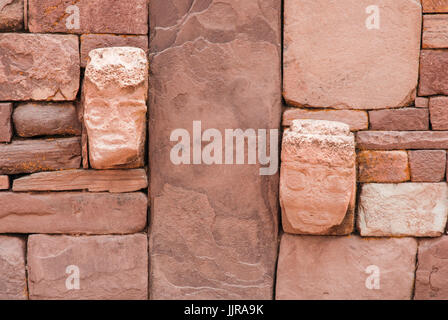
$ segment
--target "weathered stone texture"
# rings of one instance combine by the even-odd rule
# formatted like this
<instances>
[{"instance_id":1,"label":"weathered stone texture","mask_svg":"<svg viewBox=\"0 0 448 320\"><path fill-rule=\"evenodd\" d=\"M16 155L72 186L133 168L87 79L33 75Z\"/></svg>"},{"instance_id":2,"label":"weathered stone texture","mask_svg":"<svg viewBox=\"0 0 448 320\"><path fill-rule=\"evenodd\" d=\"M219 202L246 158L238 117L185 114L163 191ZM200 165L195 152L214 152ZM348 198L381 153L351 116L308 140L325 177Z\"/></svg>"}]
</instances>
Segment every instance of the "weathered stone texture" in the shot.
<instances>
[{"instance_id":1,"label":"weathered stone texture","mask_svg":"<svg viewBox=\"0 0 448 320\"><path fill-rule=\"evenodd\" d=\"M448 300L448 237L446 236L434 239L424 239L419 242L418 255L418 266L416 271L415 290L414 299L419 300Z\"/></svg>"},{"instance_id":2,"label":"weathered stone texture","mask_svg":"<svg viewBox=\"0 0 448 320\"><path fill-rule=\"evenodd\" d=\"M15 31L23 29L24 25L24 0L0 0L0 31Z\"/></svg>"},{"instance_id":3,"label":"weathered stone texture","mask_svg":"<svg viewBox=\"0 0 448 320\"><path fill-rule=\"evenodd\" d=\"M295 236L284 234L281 241L277 275L276 297L278 300L313 299L359 300L366 299L411 299L413 287L417 241L411 238L391 239L367 239L356 236L340 237ZM379 290L372 286L373 282L371 278L377 274L372 273L375 269L379 271Z\"/></svg>"},{"instance_id":4,"label":"weathered stone texture","mask_svg":"<svg viewBox=\"0 0 448 320\"><path fill-rule=\"evenodd\" d=\"M432 129L435 130L448 130L448 97L441 96L437 97L431 97L429 100L429 107Z\"/></svg>"},{"instance_id":5,"label":"weathered stone texture","mask_svg":"<svg viewBox=\"0 0 448 320\"><path fill-rule=\"evenodd\" d=\"M148 257L147 238L145 234L136 234L121 236L85 236L81 237L63 236L31 235L28 240L28 249L27 260L28 264L30 299L73 300L77 299L90 300L143 300L148 298ZM66 269L70 266L76 266L79 271L79 289L68 289L66 283L68 279L73 271ZM73 284L70 280L68 284Z\"/></svg>"},{"instance_id":6,"label":"weathered stone texture","mask_svg":"<svg viewBox=\"0 0 448 320\"><path fill-rule=\"evenodd\" d=\"M423 15L423 29L422 48L448 48L448 15Z\"/></svg>"},{"instance_id":7,"label":"weathered stone texture","mask_svg":"<svg viewBox=\"0 0 448 320\"><path fill-rule=\"evenodd\" d=\"M439 236L444 232L447 220L447 187L446 183L403 183L401 184L363 184L361 192L358 210L358 227L362 236L403 236L432 237Z\"/></svg>"},{"instance_id":8,"label":"weathered stone texture","mask_svg":"<svg viewBox=\"0 0 448 320\"><path fill-rule=\"evenodd\" d=\"M408 131L410 132L402 131L359 131L356 135L357 148L362 149L387 150L419 149L448 149L448 131Z\"/></svg>"},{"instance_id":9,"label":"weathered stone texture","mask_svg":"<svg viewBox=\"0 0 448 320\"><path fill-rule=\"evenodd\" d=\"M0 235L0 300L23 300L27 299L27 293L25 263L25 240L21 238L9 236Z\"/></svg>"},{"instance_id":10,"label":"weathered stone texture","mask_svg":"<svg viewBox=\"0 0 448 320\"><path fill-rule=\"evenodd\" d=\"M429 130L429 113L427 109L419 108L401 108L403 109L369 111L370 130L395 131L408 131Z\"/></svg>"},{"instance_id":11,"label":"weathered stone texture","mask_svg":"<svg viewBox=\"0 0 448 320\"><path fill-rule=\"evenodd\" d=\"M419 182L439 182L443 180L445 176L446 167L446 163L447 159L445 150L417 150L413 151L409 151L409 159L410 163L411 177L412 181Z\"/></svg>"},{"instance_id":12,"label":"weathered stone texture","mask_svg":"<svg viewBox=\"0 0 448 320\"><path fill-rule=\"evenodd\" d=\"M5 142L10 142L13 134L12 123L11 124L12 107L13 109L12 103L0 103L0 143Z\"/></svg>"},{"instance_id":13,"label":"weathered stone texture","mask_svg":"<svg viewBox=\"0 0 448 320\"><path fill-rule=\"evenodd\" d=\"M4 175L0 175L0 190L5 190L9 189L10 186L9 181L9 176Z\"/></svg>"},{"instance_id":14,"label":"weathered stone texture","mask_svg":"<svg viewBox=\"0 0 448 320\"><path fill-rule=\"evenodd\" d=\"M429 99L425 97L417 97L415 100L415 107L418 108L428 108L429 104Z\"/></svg>"},{"instance_id":15,"label":"weathered stone texture","mask_svg":"<svg viewBox=\"0 0 448 320\"><path fill-rule=\"evenodd\" d=\"M48 172L37 173L14 180L13 191L58 191L81 190L87 190L91 192L102 192L106 191L115 193L136 191L147 187L147 177L144 169L132 169L130 170L71 170Z\"/></svg>"},{"instance_id":16,"label":"weathered stone texture","mask_svg":"<svg viewBox=\"0 0 448 320\"><path fill-rule=\"evenodd\" d=\"M324 120L341 122L345 123L349 125L351 131L355 131L368 129L369 121L367 112L358 110L320 110L310 109L288 108L283 114L283 120L282 122L283 126L290 126L293 120L302 119L307 119Z\"/></svg>"},{"instance_id":17,"label":"weathered stone texture","mask_svg":"<svg viewBox=\"0 0 448 320\"><path fill-rule=\"evenodd\" d=\"M341 225L349 210L353 208L356 195L356 170L355 161L356 157L354 140L354 136L350 133L348 125L338 122L318 120L294 120L291 128L286 130L283 137L282 146L280 183L280 200L283 228L285 232L299 234L328 234L330 230ZM350 233L351 229L340 231Z\"/></svg>"},{"instance_id":18,"label":"weathered stone texture","mask_svg":"<svg viewBox=\"0 0 448 320\"><path fill-rule=\"evenodd\" d=\"M51 32L74 33L80 34L85 33L105 33L128 34L142 34L146 35L148 32L148 0L135 0L131 1L113 0L103 0L99 1L83 0L74 1L70 0L28 0L29 6L29 31L39 33ZM79 25L76 25L75 16L75 10L79 11ZM72 8L73 4L76 8Z\"/></svg>"},{"instance_id":19,"label":"weathered stone texture","mask_svg":"<svg viewBox=\"0 0 448 320\"><path fill-rule=\"evenodd\" d=\"M423 12L427 13L444 12L448 12L448 0L422 0L423 10Z\"/></svg>"},{"instance_id":20,"label":"weathered stone texture","mask_svg":"<svg viewBox=\"0 0 448 320\"><path fill-rule=\"evenodd\" d=\"M70 193L63 192L53 193L42 193L32 194L22 193L0 192L0 233L45 233L58 234L62 233L71 234L107 234L114 233L118 234L133 233L142 231L146 224L147 208L147 197L142 193L122 193L118 194L100 193L80 193L76 192Z\"/></svg>"},{"instance_id":21,"label":"weathered stone texture","mask_svg":"<svg viewBox=\"0 0 448 320\"><path fill-rule=\"evenodd\" d=\"M318 0L286 0L284 6L284 73L283 88L285 100L292 105L315 107L330 107L338 109L369 109L390 108L410 105L414 101L417 86L421 30L421 4L414 0L382 0L379 5L380 24L379 30L366 28L366 22L373 12L366 13L366 9L373 4L368 0L340 0L336 1Z\"/></svg>"},{"instance_id":22,"label":"weathered stone texture","mask_svg":"<svg viewBox=\"0 0 448 320\"><path fill-rule=\"evenodd\" d=\"M79 137L73 137L71 138L50 139L22 140L14 141L10 144L0 144L0 174L7 174L30 173L41 171L48 171L66 169L75 169L80 167L81 157L81 146Z\"/></svg>"},{"instance_id":23,"label":"weathered stone texture","mask_svg":"<svg viewBox=\"0 0 448 320\"><path fill-rule=\"evenodd\" d=\"M151 261L150 290L152 299L272 299L277 246L278 175L260 176L260 165L174 165L170 159L170 150L177 142L169 142L170 132L181 127L191 131L193 120L202 119L202 130L213 128L223 132L228 128L278 129L281 121L281 101L280 28L281 2L276 0L249 1L231 0L190 1L186 0L151 0L150 5L151 37L150 41L151 67L151 84L149 150L151 167L158 168L151 173L151 212L150 249Z\"/></svg>"},{"instance_id":24,"label":"weathered stone texture","mask_svg":"<svg viewBox=\"0 0 448 320\"><path fill-rule=\"evenodd\" d=\"M83 87L83 102L84 122L87 130L90 166L95 169L128 168L135 168L144 166L146 130L146 114L147 110L146 101L148 93L148 61L145 53L142 49L127 47L114 47L112 48L96 49L90 52Z\"/></svg>"},{"instance_id":25,"label":"weathered stone texture","mask_svg":"<svg viewBox=\"0 0 448 320\"><path fill-rule=\"evenodd\" d=\"M12 101L23 100L53 100L58 101L75 99L79 88L79 80L80 76L78 40L76 36L68 35L27 34L15 33L2 33L0 37L0 100Z\"/></svg>"},{"instance_id":26,"label":"weathered stone texture","mask_svg":"<svg viewBox=\"0 0 448 320\"><path fill-rule=\"evenodd\" d=\"M14 127L17 134L22 137L29 137L51 135L81 135L81 125L78 119L76 107L73 103L52 104L44 103L23 103L14 109L13 117Z\"/></svg>"},{"instance_id":27,"label":"weathered stone texture","mask_svg":"<svg viewBox=\"0 0 448 320\"><path fill-rule=\"evenodd\" d=\"M442 50L422 50L420 61L420 65L419 96L427 96L440 94L444 95L448 95L448 51Z\"/></svg>"},{"instance_id":28,"label":"weathered stone texture","mask_svg":"<svg viewBox=\"0 0 448 320\"><path fill-rule=\"evenodd\" d=\"M362 151L357 154L358 174L358 181L365 183L373 182L388 183L395 183L404 182L410 180L410 174L408 160L408 155L406 151Z\"/></svg>"},{"instance_id":29,"label":"weathered stone texture","mask_svg":"<svg viewBox=\"0 0 448 320\"><path fill-rule=\"evenodd\" d=\"M90 51L96 49L110 47L135 47L143 49L147 54L148 50L148 36L121 35L99 34L87 34L80 37L81 47L81 67L86 67L88 60L88 56Z\"/></svg>"}]
</instances>

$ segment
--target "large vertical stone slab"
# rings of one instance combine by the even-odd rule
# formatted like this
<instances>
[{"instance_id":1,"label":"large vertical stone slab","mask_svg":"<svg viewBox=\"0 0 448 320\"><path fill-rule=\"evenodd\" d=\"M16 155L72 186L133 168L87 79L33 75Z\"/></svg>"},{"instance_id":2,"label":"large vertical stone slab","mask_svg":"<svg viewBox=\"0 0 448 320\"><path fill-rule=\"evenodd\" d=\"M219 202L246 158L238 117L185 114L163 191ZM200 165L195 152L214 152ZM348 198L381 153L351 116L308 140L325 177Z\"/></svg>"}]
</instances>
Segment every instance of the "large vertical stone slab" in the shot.
<instances>
[{"instance_id":1,"label":"large vertical stone slab","mask_svg":"<svg viewBox=\"0 0 448 320\"><path fill-rule=\"evenodd\" d=\"M388 239L384 238L376 239L366 239L354 235L347 237L330 237L298 236L283 234L281 241L277 275L276 298L280 300L308 299L313 300L362 300L366 299L403 300L411 300L414 281L415 262L417 250L417 242L414 238Z\"/></svg>"},{"instance_id":2,"label":"large vertical stone slab","mask_svg":"<svg viewBox=\"0 0 448 320\"><path fill-rule=\"evenodd\" d=\"M92 50L89 55L89 61L86 69L83 87L83 116L88 138L90 166L95 169L128 168L135 168L144 166L144 156L146 136L146 114L147 108L146 103L148 91L148 62L144 50L131 47L112 47Z\"/></svg>"},{"instance_id":3,"label":"large vertical stone slab","mask_svg":"<svg viewBox=\"0 0 448 320\"><path fill-rule=\"evenodd\" d=\"M356 196L356 158L354 136L350 131L349 126L343 123L320 120L294 120L291 128L286 130L283 137L281 163L280 188L280 203L282 210L282 224L285 232L299 234L330 234L332 229L341 225L349 210L353 210Z\"/></svg>"},{"instance_id":4,"label":"large vertical stone slab","mask_svg":"<svg viewBox=\"0 0 448 320\"><path fill-rule=\"evenodd\" d=\"M286 101L292 105L315 107L330 107L340 109L371 109L390 108L410 105L415 98L418 76L421 31L422 9L419 1L411 0L379 0L373 2L369 0L340 0L336 1L320 0L286 0L284 12L284 75L283 90Z\"/></svg>"},{"instance_id":5,"label":"large vertical stone slab","mask_svg":"<svg viewBox=\"0 0 448 320\"><path fill-rule=\"evenodd\" d=\"M150 4L151 38L151 74L150 127L151 205L150 252L151 257L150 292L151 299L271 299L273 295L273 284L277 245L278 174L260 176L260 165L204 165L174 165L170 159L171 148L178 142L170 142L171 131L181 128L185 129L192 135L192 122L200 119L203 130L214 128L224 134L224 129L277 129L280 125L281 112L280 71L280 0L249 1L231 0L220 1L152 0Z\"/></svg>"},{"instance_id":6,"label":"large vertical stone slab","mask_svg":"<svg viewBox=\"0 0 448 320\"><path fill-rule=\"evenodd\" d=\"M27 294L25 262L25 240L21 238L1 235L0 238L0 300L23 300L27 299Z\"/></svg>"},{"instance_id":7,"label":"large vertical stone slab","mask_svg":"<svg viewBox=\"0 0 448 320\"><path fill-rule=\"evenodd\" d=\"M111 300L143 300L148 298L148 262L147 237L143 234L134 234L132 235L90 236L78 237L66 236L31 235L28 240L28 252L27 257L29 280L30 299L72 300L77 299L90 300L94 299Z\"/></svg>"}]
</instances>

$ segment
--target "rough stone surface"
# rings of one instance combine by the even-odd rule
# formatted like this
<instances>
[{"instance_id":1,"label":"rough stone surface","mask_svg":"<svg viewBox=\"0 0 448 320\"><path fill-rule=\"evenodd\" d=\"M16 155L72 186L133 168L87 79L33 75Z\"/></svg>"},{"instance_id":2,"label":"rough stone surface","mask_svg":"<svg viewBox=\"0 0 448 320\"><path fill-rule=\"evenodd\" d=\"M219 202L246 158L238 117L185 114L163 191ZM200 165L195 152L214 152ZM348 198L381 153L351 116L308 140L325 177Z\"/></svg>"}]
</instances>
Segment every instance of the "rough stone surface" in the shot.
<instances>
[{"instance_id":1,"label":"rough stone surface","mask_svg":"<svg viewBox=\"0 0 448 320\"><path fill-rule=\"evenodd\" d=\"M359 131L356 135L357 148L362 149L390 150L417 149L448 149L448 132L444 131L436 132L438 131L408 131L410 132L402 131L401 132L395 131Z\"/></svg>"},{"instance_id":2,"label":"rough stone surface","mask_svg":"<svg viewBox=\"0 0 448 320\"><path fill-rule=\"evenodd\" d=\"M329 237L297 236L284 234L281 240L277 276L276 299L281 300L299 300L306 299L315 300L319 299L352 300L371 299L398 300L411 299L414 279L415 260L417 249L417 241L411 238L393 239L367 239L356 236L342 237ZM367 289L372 282L369 278L373 273L368 268L373 266L379 268L379 289Z\"/></svg>"},{"instance_id":3,"label":"rough stone surface","mask_svg":"<svg viewBox=\"0 0 448 320\"><path fill-rule=\"evenodd\" d=\"M3 142L10 142L13 134L13 132L11 120L12 108L13 108L12 103L0 103L0 143Z\"/></svg>"},{"instance_id":4,"label":"rough stone surface","mask_svg":"<svg viewBox=\"0 0 448 320\"><path fill-rule=\"evenodd\" d=\"M412 181L419 182L439 182L443 180L445 176L446 167L446 163L447 159L445 150L418 150L414 151L409 151L409 159L410 163L411 177Z\"/></svg>"},{"instance_id":5,"label":"rough stone surface","mask_svg":"<svg viewBox=\"0 0 448 320\"><path fill-rule=\"evenodd\" d=\"M3 175L1 175L0 178L0 190L5 190L9 189L9 176Z\"/></svg>"},{"instance_id":6,"label":"rough stone surface","mask_svg":"<svg viewBox=\"0 0 448 320\"><path fill-rule=\"evenodd\" d=\"M363 111L355 110L318 110L310 109L288 108L283 114L283 120L282 122L283 126L290 126L293 120L302 119L308 119L323 120L336 121L345 123L349 125L351 131L355 131L368 129L369 124L368 116L367 112Z\"/></svg>"},{"instance_id":7,"label":"rough stone surface","mask_svg":"<svg viewBox=\"0 0 448 320\"><path fill-rule=\"evenodd\" d=\"M148 61L145 53L142 49L129 47L115 47L111 48L97 49L90 52L83 85L84 121L87 130L90 166L95 169L126 168L135 168L144 166L146 130L146 101L148 93Z\"/></svg>"},{"instance_id":8,"label":"rough stone surface","mask_svg":"<svg viewBox=\"0 0 448 320\"><path fill-rule=\"evenodd\" d=\"M88 236L80 237L64 236L30 235L28 242L28 252L27 256L29 280L30 299L73 300L79 299L88 300L143 300L148 298L148 257L147 238L145 234L137 234L121 236ZM75 266L79 268L79 289L68 290L66 284L67 279L72 273L66 273L68 266Z\"/></svg>"},{"instance_id":9,"label":"rough stone surface","mask_svg":"<svg viewBox=\"0 0 448 320\"><path fill-rule=\"evenodd\" d=\"M423 12L427 13L444 12L448 12L448 0L422 0L423 10Z\"/></svg>"},{"instance_id":10,"label":"rough stone surface","mask_svg":"<svg viewBox=\"0 0 448 320\"><path fill-rule=\"evenodd\" d=\"M415 98L418 75L421 23L421 4L414 0L381 0L380 5L380 30L369 30L366 26L366 21L369 17L365 10L372 4L370 0L342 0L329 2L325 0L286 0L284 14L285 18L284 35L284 73L283 90L286 101L293 105L315 107L330 107L340 109L373 109L397 107L410 105ZM316 21L325 21L325 23L316 23Z\"/></svg>"},{"instance_id":11,"label":"rough stone surface","mask_svg":"<svg viewBox=\"0 0 448 320\"><path fill-rule=\"evenodd\" d=\"M404 182L410 180L410 174L408 160L408 155L406 151L362 151L357 154L358 174L358 181L365 183L371 182L390 183L395 183Z\"/></svg>"},{"instance_id":12,"label":"rough stone surface","mask_svg":"<svg viewBox=\"0 0 448 320\"><path fill-rule=\"evenodd\" d=\"M39 193L34 194L22 193L0 192L0 233L26 233L77 234L81 233L90 234L108 234L115 233L120 234L140 232L145 228L147 212L147 197L142 193L121 193L117 194L103 193L81 193L77 192Z\"/></svg>"},{"instance_id":13,"label":"rough stone surface","mask_svg":"<svg viewBox=\"0 0 448 320\"><path fill-rule=\"evenodd\" d=\"M282 146L280 184L280 200L283 228L285 232L299 234L328 234L329 230L342 224L349 209L354 207L356 184L355 148L354 137L349 130L349 126L343 123L320 120L294 120L292 126L284 132Z\"/></svg>"},{"instance_id":14,"label":"rough stone surface","mask_svg":"<svg viewBox=\"0 0 448 320\"><path fill-rule=\"evenodd\" d=\"M440 94L444 95L448 95L448 51L442 50L421 50L420 67L419 96L427 96Z\"/></svg>"},{"instance_id":15,"label":"rough stone surface","mask_svg":"<svg viewBox=\"0 0 448 320\"><path fill-rule=\"evenodd\" d=\"M58 191L81 190L87 190L91 192L102 192L106 191L115 193L120 192L131 192L146 188L148 184L145 169L131 169L129 170L71 170L48 172L36 173L26 177L19 178L14 180L13 191Z\"/></svg>"},{"instance_id":16,"label":"rough stone surface","mask_svg":"<svg viewBox=\"0 0 448 320\"><path fill-rule=\"evenodd\" d=\"M428 108L429 106L429 99L424 97L417 97L415 101L415 107L418 108Z\"/></svg>"},{"instance_id":17,"label":"rough stone surface","mask_svg":"<svg viewBox=\"0 0 448 320\"><path fill-rule=\"evenodd\" d=\"M81 48L81 67L85 67L87 64L89 52L94 49L110 47L135 47L143 49L147 54L148 50L148 36L121 35L99 34L88 34L80 36Z\"/></svg>"},{"instance_id":18,"label":"rough stone surface","mask_svg":"<svg viewBox=\"0 0 448 320\"><path fill-rule=\"evenodd\" d=\"M27 299L26 273L25 268L25 240L21 238L0 235L0 300L23 300Z\"/></svg>"},{"instance_id":19,"label":"rough stone surface","mask_svg":"<svg viewBox=\"0 0 448 320\"><path fill-rule=\"evenodd\" d=\"M448 48L448 15L423 15L423 29L422 48Z\"/></svg>"},{"instance_id":20,"label":"rough stone surface","mask_svg":"<svg viewBox=\"0 0 448 320\"><path fill-rule=\"evenodd\" d=\"M76 36L68 35L24 34L15 33L0 34L0 100L53 100L58 101L75 99L79 88L79 80L80 76L78 40Z\"/></svg>"},{"instance_id":21,"label":"rough stone surface","mask_svg":"<svg viewBox=\"0 0 448 320\"><path fill-rule=\"evenodd\" d=\"M177 142L169 142L171 131L183 127L191 133L193 120L203 119L202 130L214 128L223 133L226 128L278 129L281 121L281 97L280 30L281 2L276 0L247 1L231 0L190 1L186 0L151 0L150 5L150 25L151 82L149 154L158 155L150 158L150 167L158 169L151 173L151 213L152 221L150 233L151 261L150 290L152 299L272 299L274 273L277 253L278 175L260 176L260 165L174 165L170 159L170 150Z\"/></svg>"},{"instance_id":22,"label":"rough stone surface","mask_svg":"<svg viewBox=\"0 0 448 320\"><path fill-rule=\"evenodd\" d=\"M419 242L418 255L418 266L416 271L415 290L414 299L419 300L448 300L448 294L448 237L446 236L434 239L424 239Z\"/></svg>"},{"instance_id":23,"label":"rough stone surface","mask_svg":"<svg viewBox=\"0 0 448 320\"><path fill-rule=\"evenodd\" d=\"M403 183L401 184L363 184L361 192L358 211L358 225L361 236L405 236L428 237L440 236L444 232L447 219L447 187L446 183Z\"/></svg>"},{"instance_id":24,"label":"rough stone surface","mask_svg":"<svg viewBox=\"0 0 448 320\"><path fill-rule=\"evenodd\" d=\"M23 29L24 23L24 0L0 0L0 31L15 31Z\"/></svg>"},{"instance_id":25,"label":"rough stone surface","mask_svg":"<svg viewBox=\"0 0 448 320\"><path fill-rule=\"evenodd\" d=\"M429 100L429 108L431 120L432 128L434 130L448 130L448 97L439 96L441 97L431 97Z\"/></svg>"},{"instance_id":26,"label":"rough stone surface","mask_svg":"<svg viewBox=\"0 0 448 320\"><path fill-rule=\"evenodd\" d=\"M100 0L102 1L80 0L75 1L69 0L28 0L29 6L29 31L37 33L55 32L80 34L85 33L105 33L128 34L142 34L146 35L148 32L148 0L135 0L131 1L113 0ZM74 24L74 11L70 11L72 5L75 5L79 11L79 25Z\"/></svg>"},{"instance_id":27,"label":"rough stone surface","mask_svg":"<svg viewBox=\"0 0 448 320\"><path fill-rule=\"evenodd\" d=\"M20 105L14 109L13 118L14 127L17 135L24 137L29 137L51 135L81 135L81 125L78 119L75 105L72 103L50 104L46 103L26 103Z\"/></svg>"},{"instance_id":28,"label":"rough stone surface","mask_svg":"<svg viewBox=\"0 0 448 320\"><path fill-rule=\"evenodd\" d=\"M71 137L73 138L49 139L44 139L17 141L4 145L0 144L0 174L7 174L30 173L41 171L48 171L66 169L75 169L80 167L81 157L80 137Z\"/></svg>"},{"instance_id":29,"label":"rough stone surface","mask_svg":"<svg viewBox=\"0 0 448 320\"><path fill-rule=\"evenodd\" d=\"M385 110L379 110L369 111L370 129L372 130L395 131L408 131L429 130L429 113L427 109L417 108L401 108L403 109Z\"/></svg>"}]
</instances>

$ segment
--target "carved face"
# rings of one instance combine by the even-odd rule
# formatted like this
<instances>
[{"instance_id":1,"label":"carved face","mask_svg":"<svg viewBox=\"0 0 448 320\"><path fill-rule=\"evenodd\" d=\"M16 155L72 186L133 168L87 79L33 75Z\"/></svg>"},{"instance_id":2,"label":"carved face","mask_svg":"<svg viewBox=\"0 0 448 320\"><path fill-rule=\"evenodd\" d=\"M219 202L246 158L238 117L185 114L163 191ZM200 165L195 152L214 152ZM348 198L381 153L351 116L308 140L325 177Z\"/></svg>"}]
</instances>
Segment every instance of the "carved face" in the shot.
<instances>
[{"instance_id":1,"label":"carved face","mask_svg":"<svg viewBox=\"0 0 448 320\"><path fill-rule=\"evenodd\" d=\"M128 167L136 167L141 166L141 162L143 158L146 124L146 103L142 99L142 94L137 92L130 92L122 89L111 93L112 89L108 89L100 92L85 100L84 120L86 125L89 139L89 144L90 162L92 167L98 169L110 168L123 166Z\"/></svg>"}]
</instances>

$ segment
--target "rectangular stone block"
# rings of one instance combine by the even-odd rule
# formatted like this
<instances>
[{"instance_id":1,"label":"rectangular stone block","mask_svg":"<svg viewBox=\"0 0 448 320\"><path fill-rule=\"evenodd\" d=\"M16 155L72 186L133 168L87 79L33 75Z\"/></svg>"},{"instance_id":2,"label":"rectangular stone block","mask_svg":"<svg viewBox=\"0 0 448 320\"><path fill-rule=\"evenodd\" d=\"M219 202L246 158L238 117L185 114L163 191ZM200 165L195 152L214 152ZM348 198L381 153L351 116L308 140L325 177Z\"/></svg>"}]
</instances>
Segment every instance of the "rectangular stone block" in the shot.
<instances>
[{"instance_id":1,"label":"rectangular stone block","mask_svg":"<svg viewBox=\"0 0 448 320\"><path fill-rule=\"evenodd\" d=\"M296 106L343 109L377 109L401 107L411 105L415 98L418 76L421 31L422 9L419 1L411 0L383 0L376 5L369 0L340 0L336 1L318 0L285 0L284 5L284 35L283 94L287 103ZM316 21L325 21L325 23L316 23Z\"/></svg>"},{"instance_id":2,"label":"rectangular stone block","mask_svg":"<svg viewBox=\"0 0 448 320\"><path fill-rule=\"evenodd\" d=\"M410 132L402 131L361 131L356 133L357 148L361 149L386 150L420 149L448 149L448 131L408 131Z\"/></svg>"},{"instance_id":3,"label":"rectangular stone block","mask_svg":"<svg viewBox=\"0 0 448 320\"><path fill-rule=\"evenodd\" d=\"M0 144L0 174L8 174L31 173L41 171L49 171L67 169L75 169L80 167L81 157L81 142L79 137L74 137L70 138L50 139L24 140L20 140L14 141L10 144Z\"/></svg>"},{"instance_id":4,"label":"rectangular stone block","mask_svg":"<svg viewBox=\"0 0 448 320\"><path fill-rule=\"evenodd\" d=\"M133 233L142 231L146 224L147 208L147 197L142 193L82 193L78 192L38 193L34 194L22 193L0 192L0 233L26 233L75 234L122 234Z\"/></svg>"},{"instance_id":5,"label":"rectangular stone block","mask_svg":"<svg viewBox=\"0 0 448 320\"><path fill-rule=\"evenodd\" d=\"M12 111L13 107L12 103L0 103L0 143L5 142L9 143L11 140L13 133L12 125L11 120Z\"/></svg>"},{"instance_id":6,"label":"rectangular stone block","mask_svg":"<svg viewBox=\"0 0 448 320\"><path fill-rule=\"evenodd\" d=\"M349 125L351 131L356 131L368 129L368 116L366 111L354 110L321 110L309 109L289 108L283 113L283 117L282 126L290 126L293 120L300 119L310 119L321 120L336 121L345 123Z\"/></svg>"},{"instance_id":7,"label":"rectangular stone block","mask_svg":"<svg viewBox=\"0 0 448 320\"><path fill-rule=\"evenodd\" d=\"M178 143L168 141L173 130L183 128L192 134L193 121L200 120L204 131L213 128L224 134L226 129L266 129L268 138L276 137L281 122L281 37L280 30L281 2L276 0L252 1L230 0L224 2L216 0L192 2L188 0L151 0L150 5L151 36L150 51L151 57L149 154L151 167L158 169L152 171L150 184L151 198L150 263L151 267L150 290L152 299L272 299L277 250L278 182L277 166L271 161L271 175L260 175L260 169L269 169L261 164L222 165L218 164L175 165L170 159L171 149ZM278 156L271 153L272 160Z\"/></svg>"},{"instance_id":8,"label":"rectangular stone block","mask_svg":"<svg viewBox=\"0 0 448 320\"><path fill-rule=\"evenodd\" d=\"M144 300L148 298L148 253L147 236L143 234L135 234L133 235L101 236L83 236L79 237L67 236L33 235L29 236L27 256L28 268L28 281L31 300Z\"/></svg>"},{"instance_id":9,"label":"rectangular stone block","mask_svg":"<svg viewBox=\"0 0 448 320\"><path fill-rule=\"evenodd\" d=\"M408 159L408 155L406 151L362 151L357 154L358 174L358 181L365 183L373 182L388 183L395 183L404 182L410 180L410 175Z\"/></svg>"},{"instance_id":10,"label":"rectangular stone block","mask_svg":"<svg viewBox=\"0 0 448 320\"><path fill-rule=\"evenodd\" d=\"M437 15L424 15L423 20L423 29L422 48L448 48L448 15L443 14Z\"/></svg>"},{"instance_id":11,"label":"rectangular stone block","mask_svg":"<svg viewBox=\"0 0 448 320\"><path fill-rule=\"evenodd\" d=\"M26 300L28 297L27 292L25 258L25 241L23 238L0 235L0 300Z\"/></svg>"},{"instance_id":12,"label":"rectangular stone block","mask_svg":"<svg viewBox=\"0 0 448 320\"><path fill-rule=\"evenodd\" d=\"M147 177L144 169L132 169L130 170L71 170L36 173L25 177L19 178L14 180L13 191L59 191L82 190L87 190L91 192L111 192L116 193L136 191L147 187Z\"/></svg>"},{"instance_id":13,"label":"rectangular stone block","mask_svg":"<svg viewBox=\"0 0 448 320\"><path fill-rule=\"evenodd\" d=\"M429 100L429 107L432 129L433 130L448 130L448 97L441 96L437 97L431 97Z\"/></svg>"},{"instance_id":14,"label":"rectangular stone block","mask_svg":"<svg viewBox=\"0 0 448 320\"><path fill-rule=\"evenodd\" d=\"M67 100L75 100L78 91L80 75L78 37L71 35L58 35L11 33L2 33L0 37L0 80L0 101L37 100L52 100L56 101Z\"/></svg>"},{"instance_id":15,"label":"rectangular stone block","mask_svg":"<svg viewBox=\"0 0 448 320\"><path fill-rule=\"evenodd\" d=\"M358 209L358 226L361 236L396 236L435 237L439 236L444 232L447 220L447 198L448 196L446 183L404 183L400 184L364 184L362 187Z\"/></svg>"},{"instance_id":16,"label":"rectangular stone block","mask_svg":"<svg viewBox=\"0 0 448 320\"><path fill-rule=\"evenodd\" d=\"M9 176L5 175L0 175L0 190L5 190L9 189L10 184L9 183Z\"/></svg>"},{"instance_id":17,"label":"rectangular stone block","mask_svg":"<svg viewBox=\"0 0 448 320\"><path fill-rule=\"evenodd\" d=\"M423 96L438 95L436 94L447 95L448 93L448 51L442 50L422 50L420 61L420 75L418 95Z\"/></svg>"},{"instance_id":18,"label":"rectangular stone block","mask_svg":"<svg viewBox=\"0 0 448 320\"><path fill-rule=\"evenodd\" d=\"M419 241L418 254L418 264L416 272L414 300L448 300L448 263L447 259L448 245L448 236L443 236L435 239L423 239Z\"/></svg>"},{"instance_id":19,"label":"rectangular stone block","mask_svg":"<svg viewBox=\"0 0 448 320\"><path fill-rule=\"evenodd\" d=\"M27 137L59 135L81 135L81 125L78 119L76 107L73 103L62 103L58 104L48 103L24 103L19 105L14 109L13 116L13 121L16 134L21 137Z\"/></svg>"},{"instance_id":20,"label":"rectangular stone block","mask_svg":"<svg viewBox=\"0 0 448 320\"><path fill-rule=\"evenodd\" d=\"M445 150L410 150L409 153L410 168L412 181L419 182L438 182L443 181L445 177L446 165L447 159Z\"/></svg>"},{"instance_id":21,"label":"rectangular stone block","mask_svg":"<svg viewBox=\"0 0 448 320\"><path fill-rule=\"evenodd\" d=\"M24 0L4 0L0 2L0 31L15 31L22 30L24 26Z\"/></svg>"},{"instance_id":22,"label":"rectangular stone block","mask_svg":"<svg viewBox=\"0 0 448 320\"><path fill-rule=\"evenodd\" d=\"M423 10L423 12L428 13L448 12L448 0L422 0Z\"/></svg>"},{"instance_id":23,"label":"rectangular stone block","mask_svg":"<svg viewBox=\"0 0 448 320\"><path fill-rule=\"evenodd\" d=\"M121 47L125 46L141 48L147 53L148 51L148 36L121 35L99 34L85 34L80 37L81 47L81 67L86 67L89 53L92 50L100 48L113 47Z\"/></svg>"},{"instance_id":24,"label":"rectangular stone block","mask_svg":"<svg viewBox=\"0 0 448 320\"><path fill-rule=\"evenodd\" d=\"M277 275L276 300L406 300L411 299L413 290L415 262L417 250L417 242L414 238L386 239L365 239L354 235L347 237L328 237L296 236L284 234L281 240Z\"/></svg>"},{"instance_id":25,"label":"rectangular stone block","mask_svg":"<svg viewBox=\"0 0 448 320\"><path fill-rule=\"evenodd\" d=\"M28 0L29 12L29 19L28 23L30 32L41 33L55 32L83 34L84 33L104 33L127 34L148 34L148 0L135 0L131 1L113 0L103 0L99 1L81 0L74 2L70 0ZM169 13L165 11L165 16Z\"/></svg>"},{"instance_id":26,"label":"rectangular stone block","mask_svg":"<svg viewBox=\"0 0 448 320\"><path fill-rule=\"evenodd\" d=\"M417 108L401 108L403 109L385 110L379 110L369 111L370 128L371 130L394 131L410 131L429 130L429 112L427 109Z\"/></svg>"}]
</instances>

